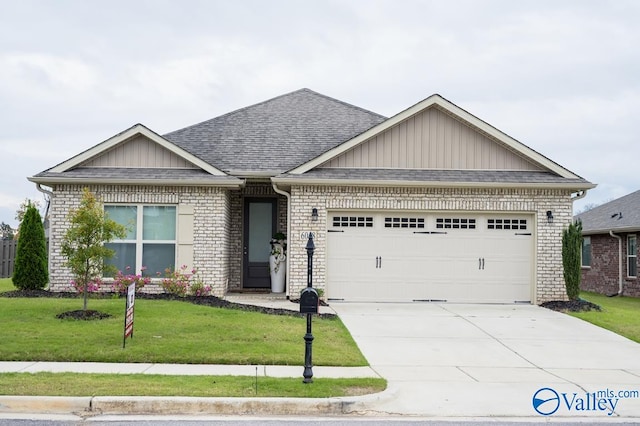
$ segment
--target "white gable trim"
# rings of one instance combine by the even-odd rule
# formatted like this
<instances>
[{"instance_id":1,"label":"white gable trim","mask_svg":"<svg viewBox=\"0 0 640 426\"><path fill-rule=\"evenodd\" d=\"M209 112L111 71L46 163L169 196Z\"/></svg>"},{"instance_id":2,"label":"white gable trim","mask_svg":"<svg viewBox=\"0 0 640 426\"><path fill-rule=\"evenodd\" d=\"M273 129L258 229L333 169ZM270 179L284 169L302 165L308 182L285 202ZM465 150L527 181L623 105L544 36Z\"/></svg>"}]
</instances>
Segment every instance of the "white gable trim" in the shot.
<instances>
[{"instance_id":1,"label":"white gable trim","mask_svg":"<svg viewBox=\"0 0 640 426\"><path fill-rule=\"evenodd\" d=\"M405 120L422 111L435 105L464 121L474 127L498 140L514 151L544 168L555 173L564 178L577 179L582 178L530 148L440 96L435 94L392 117L376 126L309 161L289 171L290 174L302 174L334 158Z\"/></svg>"},{"instance_id":2,"label":"white gable trim","mask_svg":"<svg viewBox=\"0 0 640 426\"><path fill-rule=\"evenodd\" d=\"M136 135L141 135L151 140L171 152L181 157L199 167L214 176L227 176L225 173L179 147L169 141L141 124L137 124L118 134L72 158L48 170L50 172L62 173L71 169L105 152L120 143Z\"/></svg>"}]
</instances>

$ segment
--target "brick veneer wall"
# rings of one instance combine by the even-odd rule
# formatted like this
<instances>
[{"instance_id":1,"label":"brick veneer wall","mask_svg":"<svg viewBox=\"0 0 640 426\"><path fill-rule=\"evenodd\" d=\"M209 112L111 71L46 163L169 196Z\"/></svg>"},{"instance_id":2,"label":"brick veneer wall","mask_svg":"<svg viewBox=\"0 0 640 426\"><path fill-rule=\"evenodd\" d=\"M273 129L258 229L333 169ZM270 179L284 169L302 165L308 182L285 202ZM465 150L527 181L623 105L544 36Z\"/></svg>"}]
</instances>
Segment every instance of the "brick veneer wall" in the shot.
<instances>
[{"instance_id":1,"label":"brick veneer wall","mask_svg":"<svg viewBox=\"0 0 640 426\"><path fill-rule=\"evenodd\" d=\"M591 266L586 268L582 268L581 283L581 289L607 295L617 294L619 290L619 244L617 239L607 234L600 234L596 235L590 235L591 241ZM629 296L640 297L640 283L638 279L627 277L627 236L632 234L616 234L622 238L623 274L623 294ZM639 269L640 271L640 263L638 263Z\"/></svg>"},{"instance_id":2,"label":"brick veneer wall","mask_svg":"<svg viewBox=\"0 0 640 426\"><path fill-rule=\"evenodd\" d=\"M314 286L324 289L326 276L326 245L327 211L336 210L453 211L481 211L531 213L537 217L536 239L535 296L534 304L550 300L566 300L566 291L563 278L562 255L562 232L572 219L571 191L563 190L525 189L437 188L404 188L293 186L291 190L291 235L289 242L289 288L287 292L292 298L297 296L302 288L306 286L307 256L305 249L306 240L295 237L304 231L312 231L316 233L314 261ZM318 209L319 217L317 222L311 222L310 212L313 207ZM552 224L547 223L546 213L549 209L553 212L554 220Z\"/></svg>"},{"instance_id":3,"label":"brick veneer wall","mask_svg":"<svg viewBox=\"0 0 640 426\"><path fill-rule=\"evenodd\" d=\"M231 225L231 205L229 192L225 189L208 187L163 187L112 185L89 185L89 190L97 195L106 203L123 203L192 205L194 209L193 222L193 265L187 265L190 271L195 266L200 277L208 284L212 285L214 294L220 296L225 293L228 285L230 251L229 236ZM64 291L69 289L69 283L72 278L71 272L65 265L65 259L61 254L61 240L69 225L67 219L70 209L79 207L84 186L74 185L54 185L50 211L50 289L54 291ZM156 283L145 288L149 292L162 292L161 287ZM177 259L177 268L182 264L181 259Z\"/></svg>"}]
</instances>

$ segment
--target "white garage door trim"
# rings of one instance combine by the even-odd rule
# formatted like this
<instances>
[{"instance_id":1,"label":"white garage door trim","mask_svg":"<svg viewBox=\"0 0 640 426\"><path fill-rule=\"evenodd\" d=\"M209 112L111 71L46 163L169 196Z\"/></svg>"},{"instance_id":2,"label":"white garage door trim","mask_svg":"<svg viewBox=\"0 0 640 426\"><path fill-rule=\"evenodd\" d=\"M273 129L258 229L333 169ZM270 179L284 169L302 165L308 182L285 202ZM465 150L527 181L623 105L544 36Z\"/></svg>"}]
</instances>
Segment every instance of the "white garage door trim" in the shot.
<instances>
[{"instance_id":1,"label":"white garage door trim","mask_svg":"<svg viewBox=\"0 0 640 426\"><path fill-rule=\"evenodd\" d=\"M449 212L424 212L412 213L393 211L337 211L329 213L327 235L327 298L336 300L381 302L432 301L487 303L530 303L533 297L535 223L533 214L514 213L474 212L455 213Z\"/></svg>"}]
</instances>

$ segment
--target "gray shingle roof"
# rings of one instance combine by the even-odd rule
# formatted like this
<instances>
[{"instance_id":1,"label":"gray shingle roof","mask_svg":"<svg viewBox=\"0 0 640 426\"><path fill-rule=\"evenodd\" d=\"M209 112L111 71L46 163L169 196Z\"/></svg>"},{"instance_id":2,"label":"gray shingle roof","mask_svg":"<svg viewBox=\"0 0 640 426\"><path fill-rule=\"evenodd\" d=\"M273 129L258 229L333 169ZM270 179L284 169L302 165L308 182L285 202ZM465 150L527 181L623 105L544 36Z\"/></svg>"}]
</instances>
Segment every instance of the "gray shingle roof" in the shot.
<instances>
[{"instance_id":1,"label":"gray shingle roof","mask_svg":"<svg viewBox=\"0 0 640 426\"><path fill-rule=\"evenodd\" d=\"M313 170L300 175L285 174L278 176L283 182L287 179L294 180L334 180L389 181L407 182L478 183L532 184L552 184L568 187L574 186L578 189L582 186L590 186L589 182L583 179L568 179L549 172L524 171L478 170L436 170L396 169L332 168L322 168Z\"/></svg>"},{"instance_id":2,"label":"gray shingle roof","mask_svg":"<svg viewBox=\"0 0 640 426\"><path fill-rule=\"evenodd\" d=\"M306 89L302 89L252 106L246 107L195 125L163 135L168 140L224 172L245 171L282 173L310 160L378 124L387 119L380 115Z\"/></svg>"},{"instance_id":3,"label":"gray shingle roof","mask_svg":"<svg viewBox=\"0 0 640 426\"><path fill-rule=\"evenodd\" d=\"M575 219L582 221L583 233L588 234L604 233L611 231L635 231L640 230L640 190L627 195L607 203L575 216Z\"/></svg>"}]
</instances>

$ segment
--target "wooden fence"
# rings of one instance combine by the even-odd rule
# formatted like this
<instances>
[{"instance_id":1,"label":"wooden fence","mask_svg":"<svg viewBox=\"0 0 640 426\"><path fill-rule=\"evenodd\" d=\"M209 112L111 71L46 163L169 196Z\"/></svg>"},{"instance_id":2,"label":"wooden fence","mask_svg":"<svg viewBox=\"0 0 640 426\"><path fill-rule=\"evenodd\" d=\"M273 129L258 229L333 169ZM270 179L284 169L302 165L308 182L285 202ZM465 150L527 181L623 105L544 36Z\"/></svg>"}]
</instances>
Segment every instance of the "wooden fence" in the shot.
<instances>
[{"instance_id":1,"label":"wooden fence","mask_svg":"<svg viewBox=\"0 0 640 426\"><path fill-rule=\"evenodd\" d=\"M17 242L16 240L0 240L0 278L6 278L11 277L13 272L15 257L16 256Z\"/></svg>"}]
</instances>

